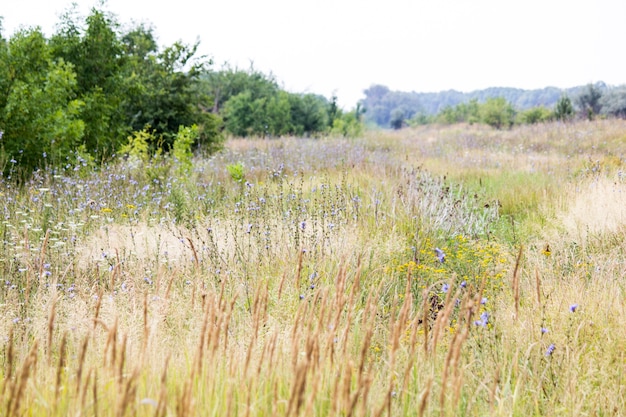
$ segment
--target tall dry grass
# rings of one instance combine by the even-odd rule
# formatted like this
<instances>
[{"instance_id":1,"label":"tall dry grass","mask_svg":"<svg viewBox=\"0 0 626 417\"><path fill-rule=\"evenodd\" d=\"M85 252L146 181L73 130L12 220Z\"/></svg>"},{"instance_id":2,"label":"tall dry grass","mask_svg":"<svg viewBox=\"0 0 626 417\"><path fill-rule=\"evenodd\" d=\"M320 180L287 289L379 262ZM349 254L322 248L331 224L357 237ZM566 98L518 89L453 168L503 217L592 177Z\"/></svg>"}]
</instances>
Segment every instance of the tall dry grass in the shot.
<instances>
[{"instance_id":1,"label":"tall dry grass","mask_svg":"<svg viewBox=\"0 0 626 417\"><path fill-rule=\"evenodd\" d=\"M1 381L0 400L3 415L353 415L621 415L624 405L624 261L623 165L626 124L620 120L522 127L502 132L479 126L427 127L397 132L372 132L359 140L329 139L232 140L221 155L197 160L190 178L171 177L166 170L113 165L100 172L46 173L20 188L3 181L0 191L4 204L0 258L3 281L0 291ZM245 166L245 179L235 182L225 166L237 163Z\"/></svg>"}]
</instances>

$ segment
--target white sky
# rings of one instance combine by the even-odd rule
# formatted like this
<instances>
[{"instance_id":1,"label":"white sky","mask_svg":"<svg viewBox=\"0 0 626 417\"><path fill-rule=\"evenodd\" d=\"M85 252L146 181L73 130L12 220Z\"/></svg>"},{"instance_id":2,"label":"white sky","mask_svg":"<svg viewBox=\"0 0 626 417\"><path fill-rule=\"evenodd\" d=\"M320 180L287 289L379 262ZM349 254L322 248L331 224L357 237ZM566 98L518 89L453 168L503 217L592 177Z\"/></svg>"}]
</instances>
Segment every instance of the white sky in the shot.
<instances>
[{"instance_id":1,"label":"white sky","mask_svg":"<svg viewBox=\"0 0 626 417\"><path fill-rule=\"evenodd\" d=\"M246 69L252 60L256 69L274 74L289 91L318 93L329 97L335 91L343 108L350 109L363 96L362 91L375 83L403 91L431 92L452 89L467 91L496 86L525 88L568 87L599 81L614 85L626 84L626 0L527 0L523 1L489 0L235 0L205 1L108 0L105 9L115 13L122 25L134 21L152 23L162 47L179 40L192 44L199 37L201 52L212 57L218 70L224 61ZM61 12L70 7L70 0L0 0L0 16L4 16L4 36L8 37L20 26L41 26L46 34L51 34ZM92 0L75 0L85 15L97 3Z\"/></svg>"}]
</instances>

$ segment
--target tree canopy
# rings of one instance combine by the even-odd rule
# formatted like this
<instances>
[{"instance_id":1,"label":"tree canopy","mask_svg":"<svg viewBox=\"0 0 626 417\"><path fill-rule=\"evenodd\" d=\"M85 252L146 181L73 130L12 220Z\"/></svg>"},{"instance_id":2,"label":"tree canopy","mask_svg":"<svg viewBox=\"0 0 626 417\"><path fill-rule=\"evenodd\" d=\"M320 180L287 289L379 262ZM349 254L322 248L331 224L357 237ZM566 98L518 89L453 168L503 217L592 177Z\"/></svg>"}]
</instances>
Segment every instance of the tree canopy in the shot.
<instances>
[{"instance_id":1,"label":"tree canopy","mask_svg":"<svg viewBox=\"0 0 626 417\"><path fill-rule=\"evenodd\" d=\"M22 29L7 39L0 36L0 129L2 133L1 159L3 172L20 170L26 174L44 166L64 164L71 156L80 153L97 161L107 160L116 153L132 132L148 129L153 139L151 147L169 151L181 126L198 125L197 146L213 149L222 139L220 118L211 112L213 105L212 98L200 89L200 76L213 62L197 55L198 45L186 45L181 42L159 49L152 28L139 25L124 31L112 14L94 7L88 16L80 17L73 6L63 14L56 31L48 40L39 28Z\"/></svg>"},{"instance_id":2,"label":"tree canopy","mask_svg":"<svg viewBox=\"0 0 626 417\"><path fill-rule=\"evenodd\" d=\"M311 136L331 133L349 136L360 135L362 107L350 113L338 108L336 96L329 99L316 94L287 92L282 88L272 74L265 74L254 69L242 70L225 65L221 70L214 70L212 60L198 54L198 45L179 42L163 47L157 44L154 29L146 24L136 24L123 28L114 15L95 6L87 16L80 16L74 4L61 16L55 33L48 38L37 28L22 29L7 38L2 37L0 21L0 171L5 174L19 172L26 176L38 168L71 166L71 160L84 159L100 162L108 160L139 138L144 142L148 152L168 152L174 148L176 139L185 136L185 146L210 151L218 149L226 133L238 136L273 136L290 135ZM181 135L182 130L193 127L193 134Z\"/></svg>"}]
</instances>

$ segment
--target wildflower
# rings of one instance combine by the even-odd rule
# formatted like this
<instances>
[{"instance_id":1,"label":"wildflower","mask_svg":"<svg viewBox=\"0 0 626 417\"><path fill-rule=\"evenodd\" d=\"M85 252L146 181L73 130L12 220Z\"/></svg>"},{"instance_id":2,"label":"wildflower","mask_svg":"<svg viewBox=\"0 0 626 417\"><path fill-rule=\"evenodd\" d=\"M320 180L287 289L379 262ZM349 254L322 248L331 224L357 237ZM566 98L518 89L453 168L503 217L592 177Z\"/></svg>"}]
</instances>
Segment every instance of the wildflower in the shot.
<instances>
[{"instance_id":1,"label":"wildflower","mask_svg":"<svg viewBox=\"0 0 626 417\"><path fill-rule=\"evenodd\" d=\"M444 251L437 247L435 250L436 256L438 260L440 263L444 263L445 259L445 255Z\"/></svg>"},{"instance_id":2,"label":"wildflower","mask_svg":"<svg viewBox=\"0 0 626 417\"><path fill-rule=\"evenodd\" d=\"M551 250L549 244L546 244L545 248L544 249L543 254L547 257L551 255Z\"/></svg>"},{"instance_id":3,"label":"wildflower","mask_svg":"<svg viewBox=\"0 0 626 417\"><path fill-rule=\"evenodd\" d=\"M485 327L487 326L489 319L489 313L485 312L483 312L480 317L480 320L476 320L474 323L475 325Z\"/></svg>"},{"instance_id":4,"label":"wildflower","mask_svg":"<svg viewBox=\"0 0 626 417\"><path fill-rule=\"evenodd\" d=\"M466 288L467 284L467 282L466 281L462 281L460 285L461 288Z\"/></svg>"},{"instance_id":5,"label":"wildflower","mask_svg":"<svg viewBox=\"0 0 626 417\"><path fill-rule=\"evenodd\" d=\"M573 313L577 310L578 306L578 304L572 304L571 306L570 304L569 311Z\"/></svg>"},{"instance_id":6,"label":"wildflower","mask_svg":"<svg viewBox=\"0 0 626 417\"><path fill-rule=\"evenodd\" d=\"M556 348L554 344L550 344L547 349L545 353L545 356L548 357L552 355L555 349Z\"/></svg>"},{"instance_id":7,"label":"wildflower","mask_svg":"<svg viewBox=\"0 0 626 417\"><path fill-rule=\"evenodd\" d=\"M481 300L480 304L483 305L485 305L487 303L488 299L485 297L484 296Z\"/></svg>"},{"instance_id":8,"label":"wildflower","mask_svg":"<svg viewBox=\"0 0 626 417\"><path fill-rule=\"evenodd\" d=\"M543 327L541 329L541 334L544 334L548 332L549 330L547 328Z\"/></svg>"},{"instance_id":9,"label":"wildflower","mask_svg":"<svg viewBox=\"0 0 626 417\"><path fill-rule=\"evenodd\" d=\"M449 285L446 283L444 283L442 287L442 291L443 293L447 293L449 289Z\"/></svg>"}]
</instances>

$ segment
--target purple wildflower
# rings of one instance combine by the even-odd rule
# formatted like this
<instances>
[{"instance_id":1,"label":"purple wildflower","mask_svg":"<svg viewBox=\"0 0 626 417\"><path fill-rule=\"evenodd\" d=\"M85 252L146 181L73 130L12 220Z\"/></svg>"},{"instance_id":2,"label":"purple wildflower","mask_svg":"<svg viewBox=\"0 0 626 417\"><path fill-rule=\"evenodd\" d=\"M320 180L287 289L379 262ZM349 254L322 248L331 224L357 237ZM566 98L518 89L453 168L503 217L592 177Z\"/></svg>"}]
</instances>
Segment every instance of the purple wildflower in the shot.
<instances>
[{"instance_id":1,"label":"purple wildflower","mask_svg":"<svg viewBox=\"0 0 626 417\"><path fill-rule=\"evenodd\" d=\"M436 256L438 260L440 263L444 263L445 261L445 255L444 251L437 247L435 250Z\"/></svg>"},{"instance_id":2,"label":"purple wildflower","mask_svg":"<svg viewBox=\"0 0 626 417\"><path fill-rule=\"evenodd\" d=\"M545 356L548 357L552 355L555 349L556 348L554 344L550 344L547 349L545 353Z\"/></svg>"},{"instance_id":3,"label":"purple wildflower","mask_svg":"<svg viewBox=\"0 0 626 417\"><path fill-rule=\"evenodd\" d=\"M480 317L480 320L477 320L473 323L478 326L486 327L489 321L489 313L487 312L483 312Z\"/></svg>"}]
</instances>

